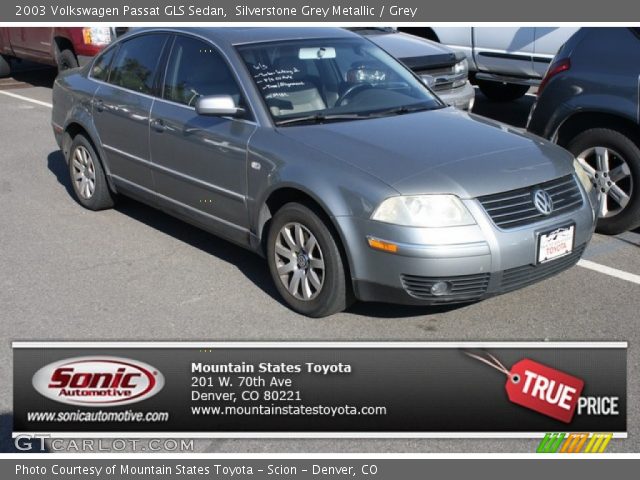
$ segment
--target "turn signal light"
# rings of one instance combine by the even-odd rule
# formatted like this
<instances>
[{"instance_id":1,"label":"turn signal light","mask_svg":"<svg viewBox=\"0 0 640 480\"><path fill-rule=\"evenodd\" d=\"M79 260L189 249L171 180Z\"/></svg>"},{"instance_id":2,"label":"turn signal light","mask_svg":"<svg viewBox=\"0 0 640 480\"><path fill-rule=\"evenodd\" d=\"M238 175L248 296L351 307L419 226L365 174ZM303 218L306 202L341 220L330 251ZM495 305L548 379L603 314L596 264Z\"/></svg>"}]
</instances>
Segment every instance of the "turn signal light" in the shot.
<instances>
[{"instance_id":1,"label":"turn signal light","mask_svg":"<svg viewBox=\"0 0 640 480\"><path fill-rule=\"evenodd\" d=\"M368 243L371 248L387 252L394 253L398 252L398 246L395 244L383 241L378 239L372 238L368 238Z\"/></svg>"},{"instance_id":2,"label":"turn signal light","mask_svg":"<svg viewBox=\"0 0 640 480\"><path fill-rule=\"evenodd\" d=\"M91 45L92 43L92 29L90 28L83 28L82 31L83 37L83 41L85 45Z\"/></svg>"}]
</instances>

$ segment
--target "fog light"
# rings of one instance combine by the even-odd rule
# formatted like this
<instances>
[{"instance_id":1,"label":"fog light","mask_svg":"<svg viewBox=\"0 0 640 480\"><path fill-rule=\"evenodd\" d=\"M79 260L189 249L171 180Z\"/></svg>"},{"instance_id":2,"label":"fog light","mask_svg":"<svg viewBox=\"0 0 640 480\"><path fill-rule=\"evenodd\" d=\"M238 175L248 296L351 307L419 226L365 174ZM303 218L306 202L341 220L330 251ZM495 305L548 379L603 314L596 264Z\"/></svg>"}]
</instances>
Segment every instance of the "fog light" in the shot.
<instances>
[{"instance_id":1,"label":"fog light","mask_svg":"<svg viewBox=\"0 0 640 480\"><path fill-rule=\"evenodd\" d=\"M449 294L451 291L451 287L452 287L450 283L445 281L438 281L440 282L436 282L431 288L431 291L432 295L436 296L440 296Z\"/></svg>"}]
</instances>

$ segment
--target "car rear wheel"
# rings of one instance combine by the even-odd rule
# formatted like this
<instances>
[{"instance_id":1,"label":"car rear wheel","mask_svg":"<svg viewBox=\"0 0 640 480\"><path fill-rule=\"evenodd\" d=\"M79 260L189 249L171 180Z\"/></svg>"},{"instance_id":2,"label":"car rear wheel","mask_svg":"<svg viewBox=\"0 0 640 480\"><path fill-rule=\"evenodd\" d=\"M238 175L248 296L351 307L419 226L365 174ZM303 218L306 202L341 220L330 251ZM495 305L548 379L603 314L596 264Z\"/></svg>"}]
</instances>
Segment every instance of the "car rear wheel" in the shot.
<instances>
[{"instance_id":1,"label":"car rear wheel","mask_svg":"<svg viewBox=\"0 0 640 480\"><path fill-rule=\"evenodd\" d=\"M599 193L598 220L597 228L598 232L606 234L618 234L640 225L640 196L638 192L640 185L640 149L630 138L615 130L597 128L588 130L580 134L568 143L568 148L583 166Z\"/></svg>"},{"instance_id":2,"label":"car rear wheel","mask_svg":"<svg viewBox=\"0 0 640 480\"><path fill-rule=\"evenodd\" d=\"M330 229L314 211L299 203L290 203L285 205L275 214L270 227L267 242L267 256L271 275L278 291L287 304L296 312L312 317L324 317L348 308L350 295L345 271L339 247Z\"/></svg>"},{"instance_id":3,"label":"car rear wheel","mask_svg":"<svg viewBox=\"0 0 640 480\"><path fill-rule=\"evenodd\" d=\"M8 76L11 74L11 66L10 61L7 57L0 55L0 78Z\"/></svg>"},{"instance_id":4,"label":"car rear wheel","mask_svg":"<svg viewBox=\"0 0 640 480\"><path fill-rule=\"evenodd\" d=\"M114 205L114 200L110 190L100 161L90 141L83 134L78 134L73 140L70 150L68 162L71 182L74 192L79 203L90 210L101 210L109 208Z\"/></svg>"},{"instance_id":5,"label":"car rear wheel","mask_svg":"<svg viewBox=\"0 0 640 480\"><path fill-rule=\"evenodd\" d=\"M529 86L516 84L505 83L483 80L477 80L478 86L484 95L491 100L498 101L512 101L520 98L526 94L529 89Z\"/></svg>"},{"instance_id":6,"label":"car rear wheel","mask_svg":"<svg viewBox=\"0 0 640 480\"><path fill-rule=\"evenodd\" d=\"M69 49L65 49L60 52L57 59L58 69L59 71L63 71L74 68L77 68L79 65L77 58L73 51Z\"/></svg>"}]
</instances>

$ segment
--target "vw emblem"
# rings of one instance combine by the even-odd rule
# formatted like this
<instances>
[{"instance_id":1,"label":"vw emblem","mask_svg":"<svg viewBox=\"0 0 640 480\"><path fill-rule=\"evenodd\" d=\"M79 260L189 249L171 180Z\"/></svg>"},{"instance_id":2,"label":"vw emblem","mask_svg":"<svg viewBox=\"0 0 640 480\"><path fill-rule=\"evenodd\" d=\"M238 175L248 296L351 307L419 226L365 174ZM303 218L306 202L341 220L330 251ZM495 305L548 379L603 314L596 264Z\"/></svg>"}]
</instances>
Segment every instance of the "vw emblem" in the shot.
<instances>
[{"instance_id":1,"label":"vw emblem","mask_svg":"<svg viewBox=\"0 0 640 480\"><path fill-rule=\"evenodd\" d=\"M554 206L552 197L544 190L539 189L533 192L533 201L534 205L539 212L544 215L548 215L552 213Z\"/></svg>"}]
</instances>

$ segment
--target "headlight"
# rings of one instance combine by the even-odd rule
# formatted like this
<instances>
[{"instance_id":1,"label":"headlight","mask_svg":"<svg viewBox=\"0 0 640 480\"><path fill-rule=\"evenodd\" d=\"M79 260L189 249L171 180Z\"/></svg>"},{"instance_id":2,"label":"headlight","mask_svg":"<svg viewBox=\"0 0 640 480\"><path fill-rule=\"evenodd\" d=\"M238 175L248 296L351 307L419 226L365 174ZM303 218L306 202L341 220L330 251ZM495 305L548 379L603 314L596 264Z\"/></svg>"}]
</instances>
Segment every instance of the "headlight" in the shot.
<instances>
[{"instance_id":1,"label":"headlight","mask_svg":"<svg viewBox=\"0 0 640 480\"><path fill-rule=\"evenodd\" d=\"M463 74L468 74L468 62L466 58L461 61L455 64L454 68L454 72L456 75Z\"/></svg>"},{"instance_id":2,"label":"headlight","mask_svg":"<svg viewBox=\"0 0 640 480\"><path fill-rule=\"evenodd\" d=\"M82 29L84 43L87 45L101 46L110 44L112 40L111 29L108 27L87 27Z\"/></svg>"},{"instance_id":3,"label":"headlight","mask_svg":"<svg viewBox=\"0 0 640 480\"><path fill-rule=\"evenodd\" d=\"M574 159L573 166L577 176L580 182L588 194L594 189L593 180L589 176L586 170L580 163L578 160Z\"/></svg>"},{"instance_id":4,"label":"headlight","mask_svg":"<svg viewBox=\"0 0 640 480\"><path fill-rule=\"evenodd\" d=\"M454 71L455 79L452 85L453 88L457 88L464 85L468 78L468 62L466 58L459 62L454 65Z\"/></svg>"},{"instance_id":5,"label":"headlight","mask_svg":"<svg viewBox=\"0 0 640 480\"><path fill-rule=\"evenodd\" d=\"M461 201L455 195L418 195L416 196L403 196L391 197L383 201L374 212L371 218L378 221L392 224L416 227L445 227L469 225L475 224L474 219Z\"/></svg>"}]
</instances>

